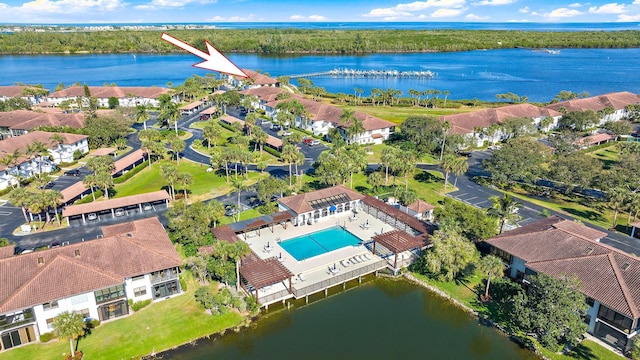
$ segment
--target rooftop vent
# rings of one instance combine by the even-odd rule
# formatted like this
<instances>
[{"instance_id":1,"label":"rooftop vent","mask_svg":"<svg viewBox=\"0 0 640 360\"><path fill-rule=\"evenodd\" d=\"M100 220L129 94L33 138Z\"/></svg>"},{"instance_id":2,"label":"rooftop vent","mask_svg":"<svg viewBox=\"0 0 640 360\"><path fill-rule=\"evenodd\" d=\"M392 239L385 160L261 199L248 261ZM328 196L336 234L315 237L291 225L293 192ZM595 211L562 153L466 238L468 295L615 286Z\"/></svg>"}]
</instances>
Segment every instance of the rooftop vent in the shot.
<instances>
[{"instance_id":1,"label":"rooftop vent","mask_svg":"<svg viewBox=\"0 0 640 360\"><path fill-rule=\"evenodd\" d=\"M40 256L42 257L38 257L37 260L37 264L39 265L43 265L44 263L44 257Z\"/></svg>"},{"instance_id":2,"label":"rooftop vent","mask_svg":"<svg viewBox=\"0 0 640 360\"><path fill-rule=\"evenodd\" d=\"M621 269L624 271L628 270L630 266L630 263L626 262L622 265Z\"/></svg>"},{"instance_id":3,"label":"rooftop vent","mask_svg":"<svg viewBox=\"0 0 640 360\"><path fill-rule=\"evenodd\" d=\"M74 255L75 257L79 257L80 255L80 251L81 250L78 249L74 250Z\"/></svg>"},{"instance_id":4,"label":"rooftop vent","mask_svg":"<svg viewBox=\"0 0 640 360\"><path fill-rule=\"evenodd\" d=\"M126 236L130 238L134 236L130 233L125 234L128 235Z\"/></svg>"},{"instance_id":5,"label":"rooftop vent","mask_svg":"<svg viewBox=\"0 0 640 360\"><path fill-rule=\"evenodd\" d=\"M595 248L589 247L588 247L585 252L585 255L591 255L589 254L593 253L594 249Z\"/></svg>"}]
</instances>

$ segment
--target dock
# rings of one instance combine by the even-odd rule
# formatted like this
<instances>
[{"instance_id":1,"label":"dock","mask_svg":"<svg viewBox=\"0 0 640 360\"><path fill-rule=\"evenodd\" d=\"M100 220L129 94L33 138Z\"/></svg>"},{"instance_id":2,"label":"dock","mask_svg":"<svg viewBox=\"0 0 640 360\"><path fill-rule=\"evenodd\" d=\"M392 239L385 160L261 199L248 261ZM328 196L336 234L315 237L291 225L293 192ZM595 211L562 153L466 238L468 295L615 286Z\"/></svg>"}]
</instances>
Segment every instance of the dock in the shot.
<instances>
[{"instance_id":1,"label":"dock","mask_svg":"<svg viewBox=\"0 0 640 360\"><path fill-rule=\"evenodd\" d=\"M292 75L287 76L292 79L297 78L320 77L320 76L343 77L368 78L386 78L390 77L403 78L422 78L431 79L438 75L430 70L404 71L394 70L377 70L371 69L369 70L338 68L332 70L308 73Z\"/></svg>"}]
</instances>

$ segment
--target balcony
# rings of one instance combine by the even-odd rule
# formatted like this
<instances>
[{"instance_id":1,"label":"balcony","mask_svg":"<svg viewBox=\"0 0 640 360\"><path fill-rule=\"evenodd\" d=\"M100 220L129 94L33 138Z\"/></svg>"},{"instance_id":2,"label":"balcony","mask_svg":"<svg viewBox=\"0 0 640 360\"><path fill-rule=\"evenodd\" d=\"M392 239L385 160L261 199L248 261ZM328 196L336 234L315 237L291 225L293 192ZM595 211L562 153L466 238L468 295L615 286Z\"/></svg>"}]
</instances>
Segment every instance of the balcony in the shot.
<instances>
[{"instance_id":1,"label":"balcony","mask_svg":"<svg viewBox=\"0 0 640 360\"><path fill-rule=\"evenodd\" d=\"M28 309L20 313L15 314L6 316L0 316L0 331L4 331L10 329L19 327L23 325L31 323L35 321L32 310Z\"/></svg>"},{"instance_id":2,"label":"balcony","mask_svg":"<svg viewBox=\"0 0 640 360\"><path fill-rule=\"evenodd\" d=\"M178 278L178 273L176 269L167 269L169 270L158 271L160 272L155 272L151 274L151 284L155 284L168 281L173 280Z\"/></svg>"}]
</instances>

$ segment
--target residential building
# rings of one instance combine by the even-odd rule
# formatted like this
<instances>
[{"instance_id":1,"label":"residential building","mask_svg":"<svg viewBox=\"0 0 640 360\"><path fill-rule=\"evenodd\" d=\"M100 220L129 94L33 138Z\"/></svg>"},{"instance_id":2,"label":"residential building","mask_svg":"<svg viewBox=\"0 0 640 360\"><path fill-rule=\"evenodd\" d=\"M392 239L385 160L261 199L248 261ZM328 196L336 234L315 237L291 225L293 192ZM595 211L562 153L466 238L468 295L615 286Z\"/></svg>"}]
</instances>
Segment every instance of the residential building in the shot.
<instances>
[{"instance_id":1,"label":"residential building","mask_svg":"<svg viewBox=\"0 0 640 360\"><path fill-rule=\"evenodd\" d=\"M27 100L32 105L40 103L46 96L39 96L32 93L43 92L48 93L48 90L36 87L28 86L22 86L0 86L0 101L5 101L11 98L21 98ZM30 94L29 90L33 90Z\"/></svg>"},{"instance_id":2,"label":"residential building","mask_svg":"<svg viewBox=\"0 0 640 360\"><path fill-rule=\"evenodd\" d=\"M339 185L319 190L312 192L298 194L278 199L279 211L291 211L296 215L292 220L293 225L303 225L307 223L316 223L320 221L330 220L333 216L348 211L353 211L357 209L362 200L365 196L342 185Z\"/></svg>"},{"instance_id":3,"label":"residential building","mask_svg":"<svg viewBox=\"0 0 640 360\"><path fill-rule=\"evenodd\" d=\"M240 91L240 94L245 97L248 96L254 96L258 98L258 102L252 104L253 107L257 109L266 110L264 105L270 102L275 101L277 96L282 93L287 93L287 91L279 87L267 86L263 86L259 87L255 87Z\"/></svg>"},{"instance_id":4,"label":"residential building","mask_svg":"<svg viewBox=\"0 0 640 360\"><path fill-rule=\"evenodd\" d=\"M550 118L551 122L543 130L547 131L557 127L558 122L562 114L554 109L543 108L526 103L521 104L510 105L494 108L481 110L465 113L442 116L439 120L448 122L452 133L466 136L474 141L477 146L482 146L486 140L494 143L506 138L506 134L503 131L499 130L489 135L486 131L492 124L502 124L506 119L521 118L531 118L532 122L539 128L543 119ZM477 130L482 128L482 132Z\"/></svg>"},{"instance_id":5,"label":"residential building","mask_svg":"<svg viewBox=\"0 0 640 360\"><path fill-rule=\"evenodd\" d=\"M14 164L10 165L0 165L0 190L5 189L18 182L18 178L28 178L40 173L47 173L54 170L56 164L74 161L74 152L88 153L89 150L87 136L67 133L54 133L38 131L34 131L20 136L13 137L0 141L0 158L4 158L15 154L19 154L18 158L14 160ZM35 142L39 142L48 147L48 153L46 156L34 157L27 152L27 147ZM62 143L54 143L53 139L56 134L60 136Z\"/></svg>"},{"instance_id":6,"label":"residential building","mask_svg":"<svg viewBox=\"0 0 640 360\"><path fill-rule=\"evenodd\" d=\"M277 120L277 104L295 99L303 106L307 114L305 117L298 116L295 120L295 126L312 132L316 135L327 135L332 128L338 128L342 136L347 140L353 140L353 142L361 144L380 144L391 136L395 131L395 123L390 122L358 111L354 112L354 116L363 123L364 131L353 139L348 139L347 130L349 124L344 124L340 118L344 111L343 109L339 107L310 100L298 95L294 95L289 99L278 100L266 103L264 106L267 115Z\"/></svg>"},{"instance_id":7,"label":"residential building","mask_svg":"<svg viewBox=\"0 0 640 360\"><path fill-rule=\"evenodd\" d=\"M22 135L40 126L55 126L75 128L84 128L84 115L79 113L73 114L37 112L26 110L15 110L7 112L0 112L0 139L4 139L10 137Z\"/></svg>"},{"instance_id":8,"label":"residential building","mask_svg":"<svg viewBox=\"0 0 640 360\"><path fill-rule=\"evenodd\" d=\"M575 276L580 282L580 290L587 298L589 309L585 315L585 321L588 325L588 332L610 345L622 350L628 350L640 327L640 260L635 256L599 242L606 233L558 216L553 216L500 235L485 241L494 248L494 253L504 259L508 265L507 275L527 285L529 276L542 273L558 278L565 276Z\"/></svg>"},{"instance_id":9,"label":"residential building","mask_svg":"<svg viewBox=\"0 0 640 360\"><path fill-rule=\"evenodd\" d=\"M279 82L275 79L256 71L248 69L241 69L245 74L249 76L249 79L226 74L221 74L221 79L226 79L231 87L236 88L243 90L254 88L262 87L266 86L279 87Z\"/></svg>"},{"instance_id":10,"label":"residential building","mask_svg":"<svg viewBox=\"0 0 640 360\"><path fill-rule=\"evenodd\" d=\"M182 262L159 220L155 217L126 223L102 227L103 238L21 255L13 255L13 246L0 251L0 350L6 350L20 345L37 341L41 335L53 331L54 318L64 312L76 312L84 317L106 321L124 316L130 313L128 300L135 302L149 299L156 301L181 293L178 274Z\"/></svg>"},{"instance_id":11,"label":"residential building","mask_svg":"<svg viewBox=\"0 0 640 360\"><path fill-rule=\"evenodd\" d=\"M548 105L546 108L558 111L562 110L567 112L592 110L597 113L599 117L599 124L601 125L607 122L621 120L630 114L626 107L629 105L640 104L640 95L625 91L612 93L579 99L573 99Z\"/></svg>"},{"instance_id":12,"label":"residential building","mask_svg":"<svg viewBox=\"0 0 640 360\"><path fill-rule=\"evenodd\" d=\"M158 87L130 87L108 86L88 86L91 96L97 98L99 107L109 107L109 98L114 98L118 99L119 105L125 107L134 107L138 105L149 105L155 107L159 106L159 97L164 94L171 94L174 102L178 102L178 95L172 94L170 89ZM47 97L47 101L51 103L55 106L59 106L62 101L69 100L75 100L86 96L83 86L71 86L71 87L52 93Z\"/></svg>"}]
</instances>

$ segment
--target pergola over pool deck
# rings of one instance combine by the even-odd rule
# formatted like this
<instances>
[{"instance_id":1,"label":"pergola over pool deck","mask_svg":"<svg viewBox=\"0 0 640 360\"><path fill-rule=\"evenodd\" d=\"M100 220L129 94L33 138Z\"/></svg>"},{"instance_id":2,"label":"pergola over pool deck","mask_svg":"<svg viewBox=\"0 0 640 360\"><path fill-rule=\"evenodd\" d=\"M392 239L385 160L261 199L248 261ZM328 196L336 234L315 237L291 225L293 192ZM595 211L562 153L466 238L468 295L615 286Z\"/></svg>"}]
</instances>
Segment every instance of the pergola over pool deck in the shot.
<instances>
[{"instance_id":1,"label":"pergola over pool deck","mask_svg":"<svg viewBox=\"0 0 640 360\"><path fill-rule=\"evenodd\" d=\"M362 209L369 214L383 221L396 228L403 230L412 235L418 235L432 233L433 229L426 223L407 213L403 212L395 207L373 197L366 195L362 201Z\"/></svg>"},{"instance_id":2,"label":"pergola over pool deck","mask_svg":"<svg viewBox=\"0 0 640 360\"><path fill-rule=\"evenodd\" d=\"M241 265L240 269L239 269L241 277L245 279L248 284L242 286L250 293L254 290L256 301L257 303L259 299L258 290L267 286L279 283L288 279L288 287L285 291L292 292L292 279L293 275L276 257L266 259L258 259Z\"/></svg>"},{"instance_id":3,"label":"pergola over pool deck","mask_svg":"<svg viewBox=\"0 0 640 360\"><path fill-rule=\"evenodd\" d=\"M376 235L372 237L373 243L373 253L376 254L376 244L379 244L394 253L394 261L393 268L397 269L398 254L418 248L420 252L424 246L428 245L427 235L412 236L401 230L394 230L386 233Z\"/></svg>"},{"instance_id":4,"label":"pergola over pool deck","mask_svg":"<svg viewBox=\"0 0 640 360\"><path fill-rule=\"evenodd\" d=\"M251 231L256 231L257 235L260 236L260 230L266 227L271 227L271 231L273 232L273 224L283 224L283 226L286 230L286 222L296 217L296 214L291 211L287 210L242 221L233 223L217 228L211 229L216 238L220 238L218 234L222 235L222 231L233 231L234 234L242 234L245 240L247 239L247 233ZM222 240L233 241L230 239L226 239L230 236L225 236Z\"/></svg>"}]
</instances>

